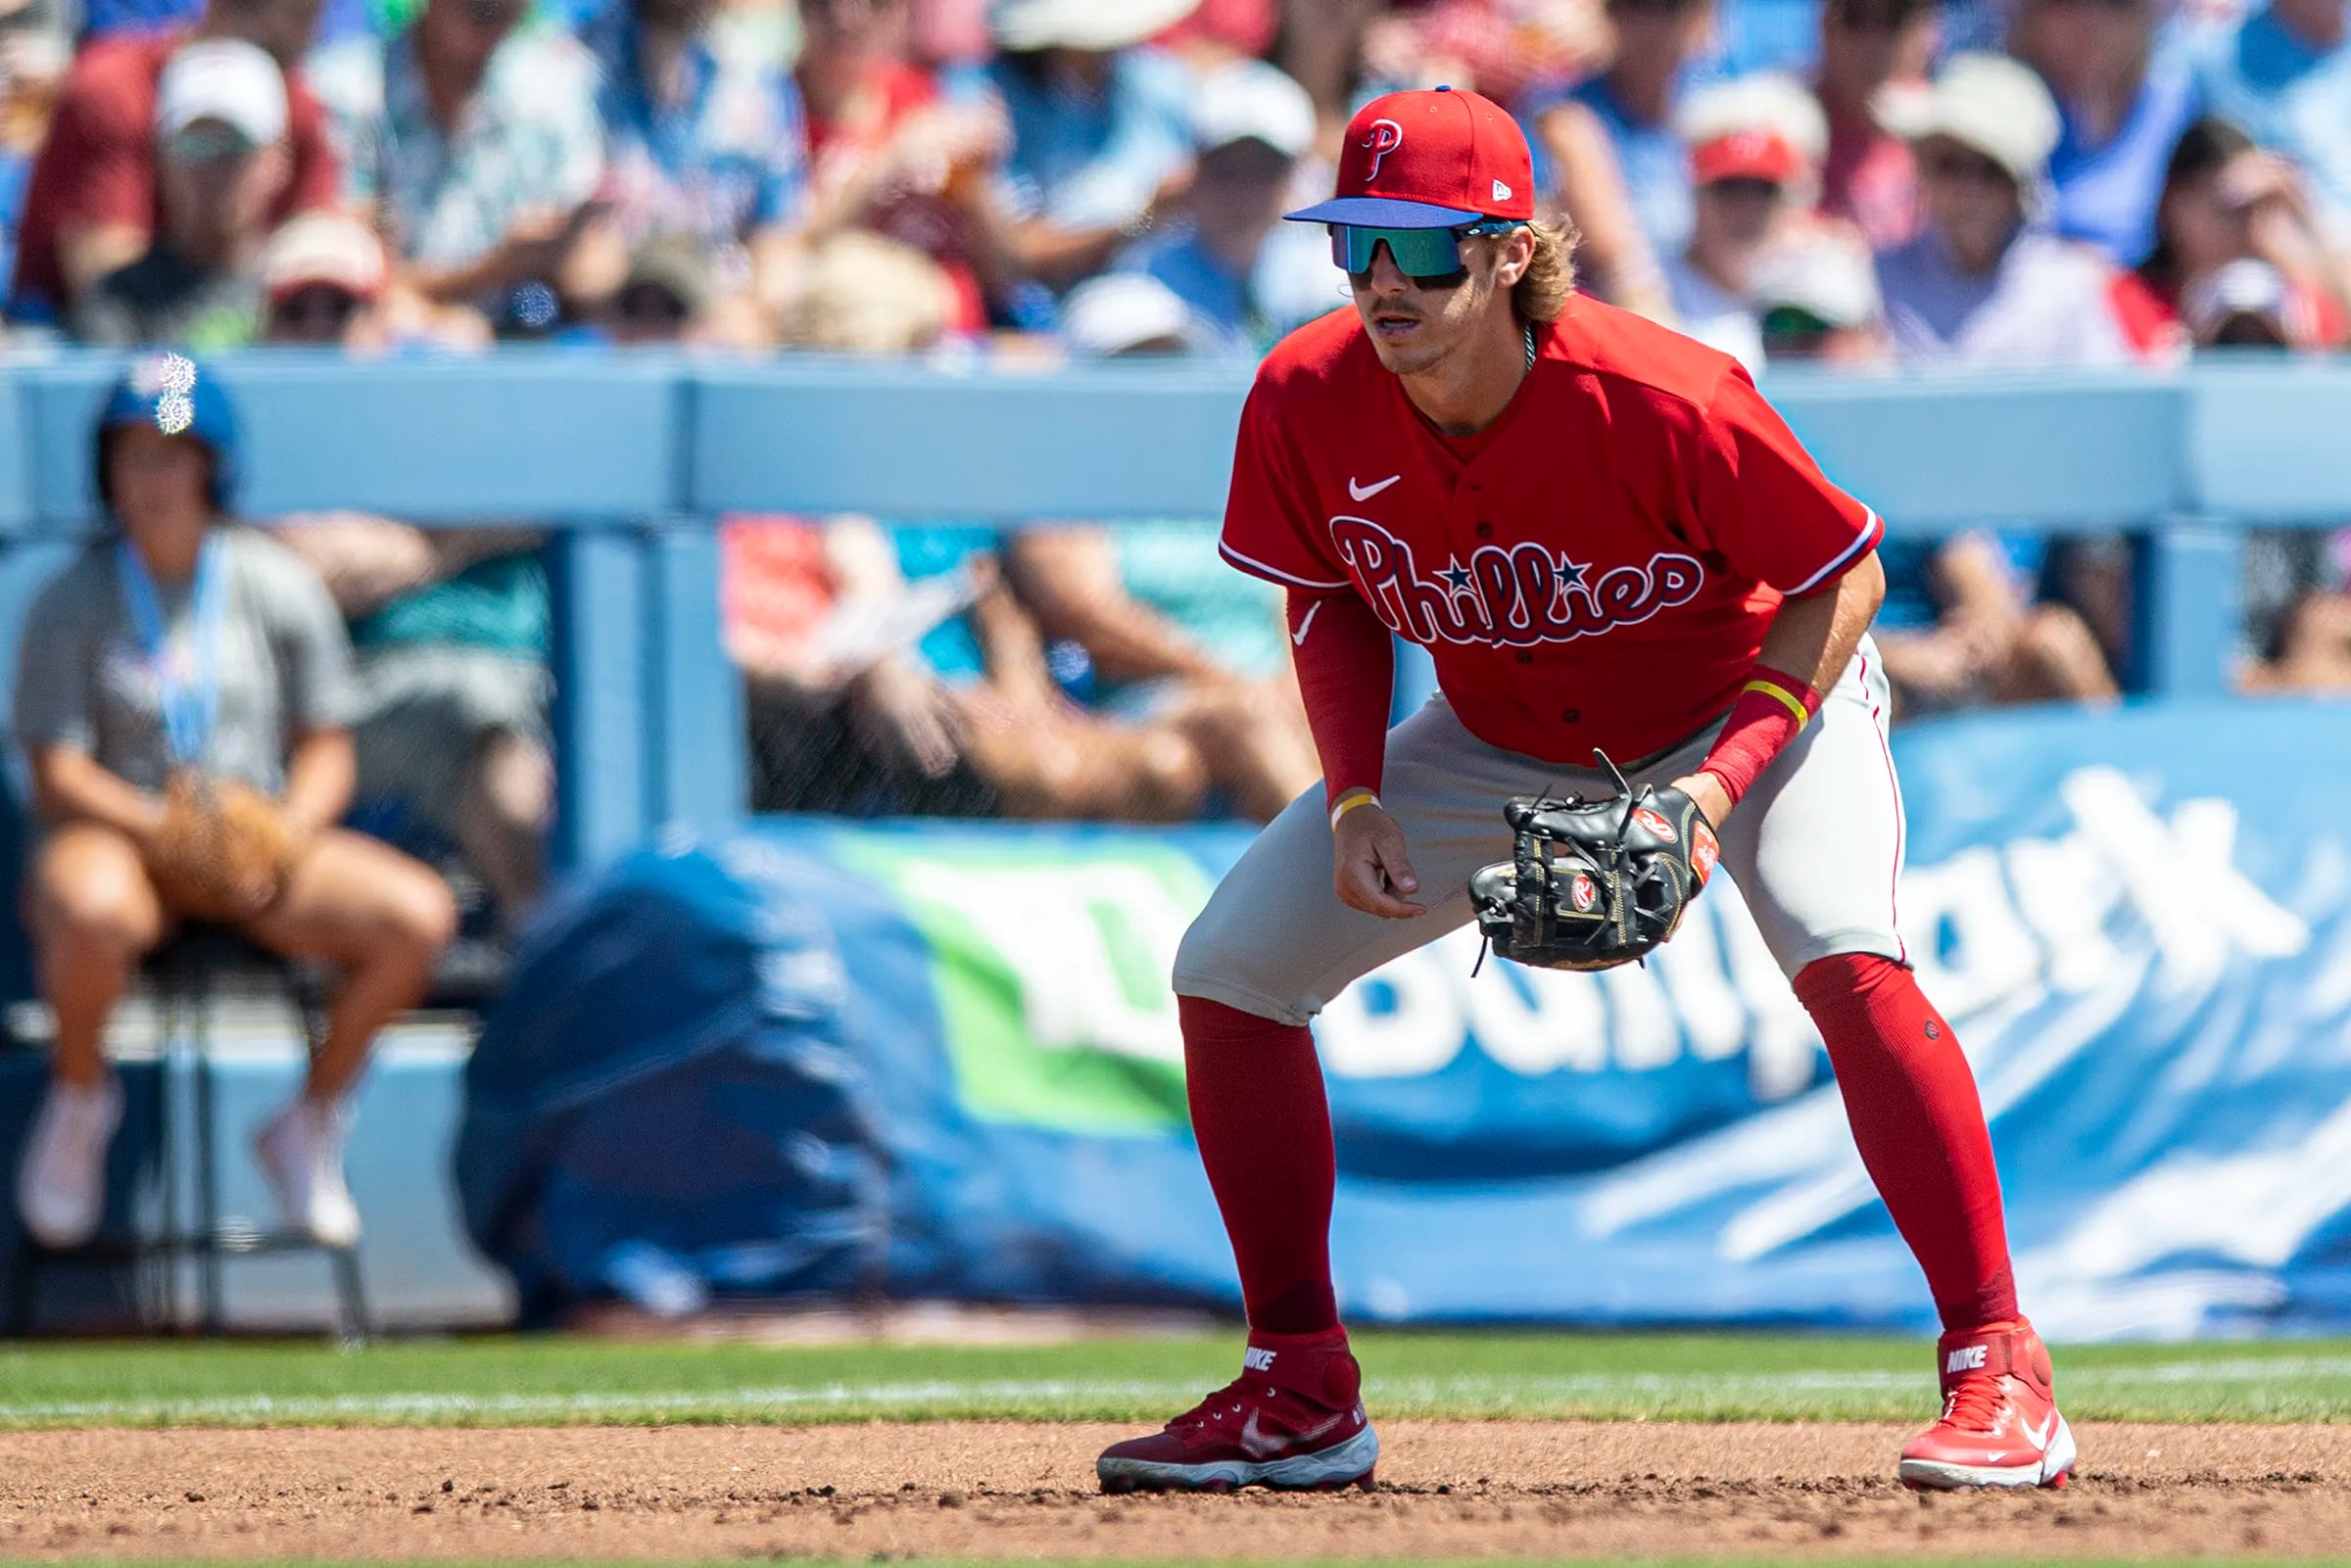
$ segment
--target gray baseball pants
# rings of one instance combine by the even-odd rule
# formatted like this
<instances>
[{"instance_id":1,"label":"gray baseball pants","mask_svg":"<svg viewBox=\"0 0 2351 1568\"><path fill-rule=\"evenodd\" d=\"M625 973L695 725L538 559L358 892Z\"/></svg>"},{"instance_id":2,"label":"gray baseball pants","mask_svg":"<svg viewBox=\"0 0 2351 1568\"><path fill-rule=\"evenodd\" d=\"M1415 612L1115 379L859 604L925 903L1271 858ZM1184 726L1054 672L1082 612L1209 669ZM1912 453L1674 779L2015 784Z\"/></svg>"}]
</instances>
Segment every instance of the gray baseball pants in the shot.
<instances>
[{"instance_id":1,"label":"gray baseball pants","mask_svg":"<svg viewBox=\"0 0 2351 1568\"><path fill-rule=\"evenodd\" d=\"M1606 796L1612 786L1595 769L1562 767L1490 745L1468 733L1440 695L1388 736L1381 802L1403 830L1427 915L1389 921L1348 908L1334 893L1327 809L1319 785L1295 801L1271 823L1223 880L1177 949L1173 989L1286 1024L1304 1024L1354 979L1464 925L1473 917L1466 889L1472 871L1512 853L1501 807L1510 796L1545 792ZM1866 953L1905 962L1894 905L1904 841L1901 803L1887 738L1888 689L1874 645L1866 638L1814 719L1755 782L1721 831L1721 868L1734 879L1769 949L1788 976L1831 954ZM1693 771L1708 751L1716 727L1710 726L1628 778L1662 785Z\"/></svg>"}]
</instances>

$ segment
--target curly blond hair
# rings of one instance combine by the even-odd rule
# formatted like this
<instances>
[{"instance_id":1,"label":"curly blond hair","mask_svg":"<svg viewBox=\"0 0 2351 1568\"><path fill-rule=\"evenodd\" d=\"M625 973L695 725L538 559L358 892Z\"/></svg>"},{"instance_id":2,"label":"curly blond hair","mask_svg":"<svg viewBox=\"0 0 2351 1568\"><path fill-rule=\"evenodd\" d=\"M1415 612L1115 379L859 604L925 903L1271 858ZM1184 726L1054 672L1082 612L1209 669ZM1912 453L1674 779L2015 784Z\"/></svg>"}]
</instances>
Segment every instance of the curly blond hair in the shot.
<instances>
[{"instance_id":1,"label":"curly blond hair","mask_svg":"<svg viewBox=\"0 0 2351 1568\"><path fill-rule=\"evenodd\" d=\"M1559 318L1575 289L1574 251L1580 237L1572 223L1563 218L1556 222L1535 221L1527 225L1535 246L1527 270L1512 288L1511 299L1514 311L1526 323L1547 324Z\"/></svg>"}]
</instances>

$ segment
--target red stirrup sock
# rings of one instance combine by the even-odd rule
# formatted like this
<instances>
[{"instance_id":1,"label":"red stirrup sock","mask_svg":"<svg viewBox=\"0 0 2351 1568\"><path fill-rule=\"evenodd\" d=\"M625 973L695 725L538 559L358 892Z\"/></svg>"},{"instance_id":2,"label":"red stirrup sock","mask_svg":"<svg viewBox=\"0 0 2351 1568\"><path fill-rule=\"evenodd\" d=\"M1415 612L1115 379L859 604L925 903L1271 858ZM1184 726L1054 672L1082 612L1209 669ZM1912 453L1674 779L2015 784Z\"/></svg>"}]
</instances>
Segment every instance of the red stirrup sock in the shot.
<instances>
[{"instance_id":1,"label":"red stirrup sock","mask_svg":"<svg viewBox=\"0 0 2351 1568\"><path fill-rule=\"evenodd\" d=\"M1328 1257L1328 1234L1335 1178L1332 1133L1321 1071L1309 1027L1280 1024L1211 1000L1178 996L1190 1113L1201 1156L1233 1248L1250 1323L1256 1332L1311 1336L1339 1326Z\"/></svg>"},{"instance_id":2,"label":"red stirrup sock","mask_svg":"<svg viewBox=\"0 0 2351 1568\"><path fill-rule=\"evenodd\" d=\"M1997 1174L1975 1080L1951 1029L1923 995L1911 972L1881 956L1853 954L1825 958L1803 968L1793 986L1826 1042L1861 1159L1904 1240L1923 1267L1945 1330L1964 1331L2019 1318Z\"/></svg>"}]
</instances>

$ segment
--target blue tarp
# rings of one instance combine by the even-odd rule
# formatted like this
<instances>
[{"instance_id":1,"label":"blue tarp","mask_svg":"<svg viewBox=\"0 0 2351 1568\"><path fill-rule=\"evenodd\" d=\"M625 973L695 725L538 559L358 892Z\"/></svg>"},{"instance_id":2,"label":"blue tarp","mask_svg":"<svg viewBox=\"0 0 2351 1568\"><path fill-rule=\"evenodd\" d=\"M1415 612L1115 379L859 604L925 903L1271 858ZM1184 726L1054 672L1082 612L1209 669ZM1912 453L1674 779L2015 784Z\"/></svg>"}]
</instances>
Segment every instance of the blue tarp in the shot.
<instances>
[{"instance_id":1,"label":"blue tarp","mask_svg":"<svg viewBox=\"0 0 2351 1568\"><path fill-rule=\"evenodd\" d=\"M689 1306L703 1289L780 1291L882 1283L895 1296L1236 1305L1229 1256L1184 1122L1179 1043L1165 979L1176 937L1248 833L793 821L640 854L573 894L537 931L475 1060L460 1164L474 1234L547 1302L615 1291ZM2066 1338L2351 1327L2351 847L2335 784L2351 755L2351 709L2288 702L1984 716L1918 727L1896 741L1911 817L1901 910L1925 985L1960 1030L1991 1115L2028 1310ZM1319 1021L1341 1159L1333 1256L1346 1307L1358 1319L1790 1322L1908 1331L1932 1326L1924 1286L1858 1166L1817 1039L1722 880L1653 965L1590 977L1490 965L1473 981L1474 936L1450 937L1365 981Z\"/></svg>"}]
</instances>

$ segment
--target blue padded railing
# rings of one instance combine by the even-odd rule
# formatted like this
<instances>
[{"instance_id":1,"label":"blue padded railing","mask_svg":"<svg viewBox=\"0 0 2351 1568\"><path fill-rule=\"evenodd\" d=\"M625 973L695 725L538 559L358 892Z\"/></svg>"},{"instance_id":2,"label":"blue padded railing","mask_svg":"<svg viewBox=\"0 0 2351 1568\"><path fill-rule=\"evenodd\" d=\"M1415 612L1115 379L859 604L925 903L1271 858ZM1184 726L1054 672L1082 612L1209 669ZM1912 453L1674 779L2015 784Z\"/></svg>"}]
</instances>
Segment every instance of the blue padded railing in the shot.
<instances>
[{"instance_id":1,"label":"blue padded railing","mask_svg":"<svg viewBox=\"0 0 2351 1568\"><path fill-rule=\"evenodd\" d=\"M255 516L348 505L429 523L525 519L552 530L560 812L553 858L571 866L608 856L670 823L713 825L741 812L744 785L740 689L722 649L714 517L737 510L1004 520L1214 515L1221 510L1245 375L1176 366L1102 366L1046 374L793 359L744 363L514 350L476 359L360 362L296 352L239 356L219 364L245 426L244 510ZM1830 473L1904 532L1931 535L1989 521L2062 533L2124 530L2138 543L2139 692L2193 697L2222 691L2238 614L2242 533L2251 526L2326 526L2351 518L2351 367L2270 358L2161 378L2131 374L1857 379L1777 374L1767 389ZM0 368L0 653L9 659L30 588L59 561L61 542L91 527L89 418L117 358L71 355Z\"/></svg>"}]
</instances>

